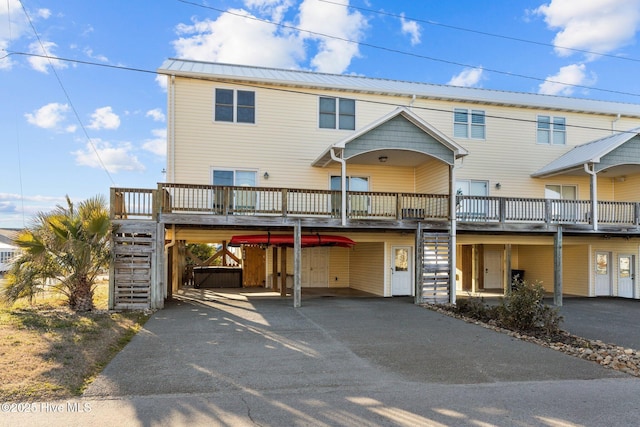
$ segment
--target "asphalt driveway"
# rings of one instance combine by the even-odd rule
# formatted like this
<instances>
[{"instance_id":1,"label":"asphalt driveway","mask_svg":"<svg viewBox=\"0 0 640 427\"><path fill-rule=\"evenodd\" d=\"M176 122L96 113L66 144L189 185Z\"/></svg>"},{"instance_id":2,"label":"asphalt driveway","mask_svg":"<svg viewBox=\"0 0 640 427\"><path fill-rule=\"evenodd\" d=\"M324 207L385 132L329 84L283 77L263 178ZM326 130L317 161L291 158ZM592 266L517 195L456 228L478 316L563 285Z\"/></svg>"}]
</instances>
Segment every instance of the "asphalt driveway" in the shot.
<instances>
[{"instance_id":1,"label":"asphalt driveway","mask_svg":"<svg viewBox=\"0 0 640 427\"><path fill-rule=\"evenodd\" d=\"M576 335L617 345L640 350L640 300L616 298L564 298L560 312L564 319L562 324L562 328Z\"/></svg>"},{"instance_id":2,"label":"asphalt driveway","mask_svg":"<svg viewBox=\"0 0 640 427\"><path fill-rule=\"evenodd\" d=\"M409 426L424 425L447 426L569 426L634 425L640 410L640 380L589 362L523 341L416 306L410 298L324 298L304 299L302 308L292 309L290 299L254 298L211 292L205 301L180 300L155 313L138 335L120 352L88 388L79 403L89 406L90 412L47 414L8 414L0 422L9 425L97 425L172 426L180 425L261 426Z\"/></svg>"}]
</instances>

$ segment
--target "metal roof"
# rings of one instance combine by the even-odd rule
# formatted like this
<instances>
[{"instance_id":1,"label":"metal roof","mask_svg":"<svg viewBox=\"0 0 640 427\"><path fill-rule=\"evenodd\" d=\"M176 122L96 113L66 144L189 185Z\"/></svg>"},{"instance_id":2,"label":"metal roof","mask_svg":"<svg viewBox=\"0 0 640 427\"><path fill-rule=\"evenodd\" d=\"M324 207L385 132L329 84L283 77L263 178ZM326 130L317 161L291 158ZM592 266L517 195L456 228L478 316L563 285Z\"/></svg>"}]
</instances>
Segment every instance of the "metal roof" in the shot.
<instances>
[{"instance_id":1,"label":"metal roof","mask_svg":"<svg viewBox=\"0 0 640 427\"><path fill-rule=\"evenodd\" d=\"M510 105L532 108L605 114L640 117L640 104L623 103L597 100L494 90L372 78L354 75L340 75L297 70L292 70L208 62L171 58L164 61L157 71L162 74L215 80L219 79L290 86L350 91L354 92L375 93L421 98L444 99L487 104Z\"/></svg>"},{"instance_id":2,"label":"metal roof","mask_svg":"<svg viewBox=\"0 0 640 427\"><path fill-rule=\"evenodd\" d=\"M576 146L569 151L531 175L533 177L545 177L579 168L583 168L583 165L591 163L598 163L603 156L635 137L640 133L640 128L636 128L625 132L618 133Z\"/></svg>"}]
</instances>

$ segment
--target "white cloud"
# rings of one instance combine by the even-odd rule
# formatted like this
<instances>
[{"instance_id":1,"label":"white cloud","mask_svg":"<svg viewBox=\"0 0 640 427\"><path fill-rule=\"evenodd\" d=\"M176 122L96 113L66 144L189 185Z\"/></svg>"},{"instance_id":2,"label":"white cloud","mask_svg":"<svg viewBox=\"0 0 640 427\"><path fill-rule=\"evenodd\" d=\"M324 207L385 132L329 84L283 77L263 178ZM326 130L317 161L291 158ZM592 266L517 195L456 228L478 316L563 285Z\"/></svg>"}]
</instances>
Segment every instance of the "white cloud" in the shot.
<instances>
[{"instance_id":1,"label":"white cloud","mask_svg":"<svg viewBox=\"0 0 640 427\"><path fill-rule=\"evenodd\" d=\"M29 53L36 55L44 55L42 56L32 56L28 58L28 61L34 70L44 73L48 73L49 66L52 66L58 69L63 69L69 66L56 58L52 51L58 46L53 42L47 41L38 42L40 41L34 41L29 46Z\"/></svg>"},{"instance_id":2,"label":"white cloud","mask_svg":"<svg viewBox=\"0 0 640 427\"><path fill-rule=\"evenodd\" d=\"M165 114L164 114L160 108L156 108L148 111L147 112L145 116L147 117L151 117L154 121L163 122L166 120Z\"/></svg>"},{"instance_id":3,"label":"white cloud","mask_svg":"<svg viewBox=\"0 0 640 427\"><path fill-rule=\"evenodd\" d=\"M83 52L91 59L97 60L105 63L109 62L108 58L104 55L100 54L94 54L93 49L86 47Z\"/></svg>"},{"instance_id":4,"label":"white cloud","mask_svg":"<svg viewBox=\"0 0 640 427\"><path fill-rule=\"evenodd\" d=\"M285 13L293 4L293 0L245 0L244 3L247 8L251 8L258 9L261 14L269 16L271 21L278 22L282 21Z\"/></svg>"},{"instance_id":5,"label":"white cloud","mask_svg":"<svg viewBox=\"0 0 640 427\"><path fill-rule=\"evenodd\" d=\"M640 26L640 0L594 0L586 1L564 0L551 0L550 4L544 4L533 12L543 16L545 21L550 28L558 31L554 39L556 53L561 56L570 56L573 52L564 48L579 49L602 53L608 53L632 42L635 34ZM594 60L594 55L587 55L587 59Z\"/></svg>"},{"instance_id":6,"label":"white cloud","mask_svg":"<svg viewBox=\"0 0 640 427\"><path fill-rule=\"evenodd\" d=\"M112 130L117 129L120 125L120 119L118 115L112 112L112 108L109 106L96 109L94 113L91 116L92 120L88 127L88 128L96 130L107 129Z\"/></svg>"},{"instance_id":7,"label":"white cloud","mask_svg":"<svg viewBox=\"0 0 640 427\"><path fill-rule=\"evenodd\" d=\"M166 128L161 129L155 129L151 131L155 138L145 140L142 146L142 148L159 156L166 156Z\"/></svg>"},{"instance_id":8,"label":"white cloud","mask_svg":"<svg viewBox=\"0 0 640 427\"><path fill-rule=\"evenodd\" d=\"M318 42L318 51L310 62L316 71L332 73L342 73L347 69L353 58L359 56L358 44L345 41L346 40L357 42L363 39L367 23L366 19L358 12L349 13L348 0L341 1L345 6L319 2L314 0L304 0L300 6L299 28L331 36L337 38L329 38L308 33L302 32L301 37Z\"/></svg>"},{"instance_id":9,"label":"white cloud","mask_svg":"<svg viewBox=\"0 0 640 427\"><path fill-rule=\"evenodd\" d=\"M416 21L406 20L403 12L401 15L401 27L402 33L410 35L411 45L414 46L421 42L421 27Z\"/></svg>"},{"instance_id":10,"label":"white cloud","mask_svg":"<svg viewBox=\"0 0 640 427\"><path fill-rule=\"evenodd\" d=\"M182 36L173 42L178 57L197 60L254 65L258 64L269 67L296 68L296 60L304 55L301 41L291 34L280 35L276 34L278 27L267 23L251 19L252 15L242 10L232 9L230 14L224 14L214 21L208 19L201 21L193 20L192 25L180 24L177 28L177 33Z\"/></svg>"},{"instance_id":11,"label":"white cloud","mask_svg":"<svg viewBox=\"0 0 640 427\"><path fill-rule=\"evenodd\" d=\"M596 78L593 74L588 76L586 72L586 68L585 64L574 64L562 67L556 75L548 77L545 82L539 85L539 93L549 95L562 95L567 96L572 95L576 88L571 85L578 85L582 86L595 84Z\"/></svg>"},{"instance_id":12,"label":"white cloud","mask_svg":"<svg viewBox=\"0 0 640 427\"><path fill-rule=\"evenodd\" d=\"M357 43L350 43L344 40L360 41L367 24L362 15L357 12L349 13L347 6L313 0L303 0L299 7L299 13L295 18L298 22L284 22L286 12L292 7L294 2L290 0L245 0L245 6L252 9L256 14L240 9L230 9L215 20L206 19L201 21L194 18L191 24L179 24L176 28L179 38L172 43L179 58L283 68L300 68L300 63L306 59L305 47L313 46L316 51L310 63L316 71L341 73L346 70L352 59L359 54ZM269 19L288 26L285 28L255 19ZM343 40L329 38L308 32L330 35ZM297 27L308 31L295 31L289 27ZM346 5L348 1L341 0Z\"/></svg>"},{"instance_id":13,"label":"white cloud","mask_svg":"<svg viewBox=\"0 0 640 427\"><path fill-rule=\"evenodd\" d=\"M165 75L158 74L155 78L156 83L160 86L161 89L165 92L167 91L168 81L168 77Z\"/></svg>"},{"instance_id":14,"label":"white cloud","mask_svg":"<svg viewBox=\"0 0 640 427\"><path fill-rule=\"evenodd\" d=\"M38 14L36 15L44 19L48 19L51 15L51 11L49 9L43 8L42 9L38 9L36 13Z\"/></svg>"},{"instance_id":15,"label":"white cloud","mask_svg":"<svg viewBox=\"0 0 640 427\"><path fill-rule=\"evenodd\" d=\"M103 165L110 173L116 173L120 171L144 171L145 167L132 152L132 145L127 142L114 146L108 142L98 139L92 139L93 144L87 143L84 149L70 153L75 157L76 164L82 166L87 166L93 168L102 168Z\"/></svg>"},{"instance_id":16,"label":"white cloud","mask_svg":"<svg viewBox=\"0 0 640 427\"><path fill-rule=\"evenodd\" d=\"M477 85L481 80L483 76L483 67L478 67L476 68L469 68L465 69L457 75L453 76L447 84L455 86L472 87Z\"/></svg>"},{"instance_id":17,"label":"white cloud","mask_svg":"<svg viewBox=\"0 0 640 427\"><path fill-rule=\"evenodd\" d=\"M61 125L66 119L66 113L70 111L70 106L67 104L53 103L49 103L31 113L26 113L25 116L29 123L44 129L59 130Z\"/></svg>"}]
</instances>

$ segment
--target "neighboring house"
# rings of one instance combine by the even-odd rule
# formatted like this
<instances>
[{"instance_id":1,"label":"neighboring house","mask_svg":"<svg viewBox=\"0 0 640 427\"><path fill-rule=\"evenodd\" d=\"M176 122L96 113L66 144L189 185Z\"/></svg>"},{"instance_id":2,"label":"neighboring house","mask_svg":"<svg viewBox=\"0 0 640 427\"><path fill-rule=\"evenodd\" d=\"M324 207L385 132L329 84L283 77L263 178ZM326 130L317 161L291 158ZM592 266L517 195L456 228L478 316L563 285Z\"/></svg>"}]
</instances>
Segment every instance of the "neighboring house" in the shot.
<instances>
[{"instance_id":1,"label":"neighboring house","mask_svg":"<svg viewBox=\"0 0 640 427\"><path fill-rule=\"evenodd\" d=\"M562 295L640 297L636 276L640 251L640 105L319 73L169 59L157 71L168 79L168 149L166 181L154 189L111 189L112 218L119 228L114 234L115 261L112 271L111 307L157 307L181 285L186 243L243 243L243 284L281 288L283 282L293 288L294 304L299 304L300 287L346 287L381 296L412 295L417 301L455 301L456 295L507 291L515 274L528 281L540 281L560 305ZM352 239L355 245L326 242L309 243L308 234ZM273 246L272 236L290 241Z\"/></svg>"},{"instance_id":2,"label":"neighboring house","mask_svg":"<svg viewBox=\"0 0 640 427\"><path fill-rule=\"evenodd\" d=\"M17 254L20 249L15 245L14 240L17 235L18 230L12 229L0 229L0 278L3 278L5 273L10 269L11 262Z\"/></svg>"}]
</instances>

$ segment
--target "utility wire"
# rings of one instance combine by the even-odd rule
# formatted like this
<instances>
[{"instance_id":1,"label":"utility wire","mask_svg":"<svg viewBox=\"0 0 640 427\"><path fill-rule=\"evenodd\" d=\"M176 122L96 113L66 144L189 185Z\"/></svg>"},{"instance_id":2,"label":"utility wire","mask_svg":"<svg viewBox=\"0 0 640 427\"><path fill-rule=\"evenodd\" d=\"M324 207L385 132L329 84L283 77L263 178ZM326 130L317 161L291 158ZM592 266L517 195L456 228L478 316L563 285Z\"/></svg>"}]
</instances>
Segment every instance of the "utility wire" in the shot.
<instances>
[{"instance_id":1,"label":"utility wire","mask_svg":"<svg viewBox=\"0 0 640 427\"><path fill-rule=\"evenodd\" d=\"M428 20L400 15L383 11L360 7L349 4L347 5L329 0L316 0L316 1L368 12L381 15L418 22L432 26L436 26L486 36L546 47L599 56L635 62L640 62L640 59L592 51L584 49L574 48L526 39L510 36L450 25Z\"/></svg>"},{"instance_id":2,"label":"utility wire","mask_svg":"<svg viewBox=\"0 0 640 427\"><path fill-rule=\"evenodd\" d=\"M360 42L341 37L304 29L290 25L274 22L266 19L200 4L185 0L177 0L179 2L206 9L214 10L222 14L226 14L256 21L317 36L342 41L347 43L359 45L393 53L413 57L460 67L475 69L480 67L471 65L454 61L428 56L393 48L386 47L364 42ZM546 82L571 87L629 96L640 96L640 95L627 92L608 89L602 89L595 87L584 85L574 84L553 80L530 76L522 74L509 72L490 68L482 67L483 70L493 73L498 74L541 82Z\"/></svg>"},{"instance_id":3,"label":"utility wire","mask_svg":"<svg viewBox=\"0 0 640 427\"><path fill-rule=\"evenodd\" d=\"M25 214L24 199L24 193L23 178L22 169L21 154L20 135L18 123L18 112L14 111L15 116L16 134L16 142L17 154L18 173L20 192L21 211L22 215L22 221L23 227L26 226ZM13 41L12 29L11 12L9 0L7 0L7 14L8 26L9 38L11 44Z\"/></svg>"},{"instance_id":4,"label":"utility wire","mask_svg":"<svg viewBox=\"0 0 640 427\"><path fill-rule=\"evenodd\" d=\"M130 67L111 65L100 63L71 59L60 57L50 57L56 60L108 68L119 70L139 72L148 74L159 75L164 75L155 71L134 67ZM317 97L318 92L309 92L302 90L295 89L276 88L255 83L242 82L237 80L233 82L239 86L294 94L307 95ZM537 120L509 117L489 114L484 117L515 122L530 123L537 123ZM359 102L377 105L383 105L395 107L406 106L405 104L378 101L359 98L350 98ZM185 79L199 81L222 82L226 79L204 76L183 76L178 76ZM611 128L603 128L594 126L590 126L566 124L564 127L589 130L605 131L610 132ZM418 106L413 105L412 109L451 114L452 110L438 108ZM42 57L47 57L43 55L21 52L16 52L10 51L7 56L14 55L18 55ZM639 133L636 131L616 131L620 133ZM545 95L535 95L538 96L547 96Z\"/></svg>"},{"instance_id":5,"label":"utility wire","mask_svg":"<svg viewBox=\"0 0 640 427\"><path fill-rule=\"evenodd\" d=\"M53 60L58 58L49 56L45 47L26 9L22 0L19 0L24 13L42 50L45 55L33 55L35 56L39 56L47 59L50 67L73 112L84 134L95 153L102 168L111 182L114 187L116 184L110 173L106 167L95 145L89 135L68 93L57 72L53 63Z\"/></svg>"}]
</instances>

